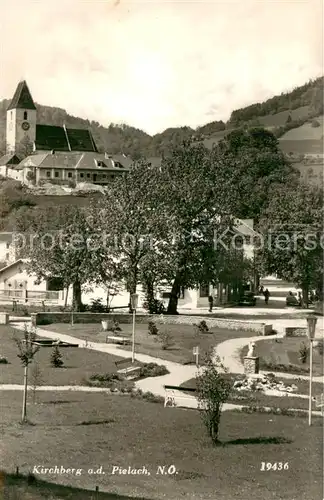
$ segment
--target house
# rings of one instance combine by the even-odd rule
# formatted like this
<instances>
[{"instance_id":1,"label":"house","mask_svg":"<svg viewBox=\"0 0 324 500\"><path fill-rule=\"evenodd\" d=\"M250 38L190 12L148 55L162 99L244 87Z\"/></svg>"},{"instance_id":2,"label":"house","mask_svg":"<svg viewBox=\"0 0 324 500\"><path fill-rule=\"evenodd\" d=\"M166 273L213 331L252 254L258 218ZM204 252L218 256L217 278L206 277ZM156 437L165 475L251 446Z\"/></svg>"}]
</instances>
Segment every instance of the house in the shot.
<instances>
[{"instance_id":1,"label":"house","mask_svg":"<svg viewBox=\"0 0 324 500\"><path fill-rule=\"evenodd\" d=\"M25 304L45 301L60 304L64 304L64 292L61 280L57 278L53 278L45 281L38 282L36 276L27 272L26 259L19 259L0 269L0 301L8 302L14 300L25 303Z\"/></svg>"},{"instance_id":2,"label":"house","mask_svg":"<svg viewBox=\"0 0 324 500\"><path fill-rule=\"evenodd\" d=\"M125 173L129 170L131 163L130 159L121 155L117 157L93 152L71 153L59 152L53 151L45 153L34 154L24 159L20 164L16 166L16 171L21 172L21 179L24 184L28 184L31 180L37 185L47 182L57 182L61 184L65 184L86 182L104 185L109 183L112 179Z\"/></svg>"},{"instance_id":3,"label":"house","mask_svg":"<svg viewBox=\"0 0 324 500\"><path fill-rule=\"evenodd\" d=\"M132 160L124 155L111 155L99 153L90 129L79 129L71 127L41 124L37 124L37 109L26 82L21 80L18 85L7 111L6 136L7 154L0 158L0 174L14 179L26 184L41 184L45 182L64 184L83 182L89 182L97 184L107 184L115 177L128 171L132 164ZM24 160L20 162L19 155L24 156Z\"/></svg>"},{"instance_id":4,"label":"house","mask_svg":"<svg viewBox=\"0 0 324 500\"><path fill-rule=\"evenodd\" d=\"M14 171L16 166L20 163L21 159L15 154L11 154L9 153L0 158L0 175L3 177L11 177L10 172L11 171L15 172Z\"/></svg>"}]
</instances>

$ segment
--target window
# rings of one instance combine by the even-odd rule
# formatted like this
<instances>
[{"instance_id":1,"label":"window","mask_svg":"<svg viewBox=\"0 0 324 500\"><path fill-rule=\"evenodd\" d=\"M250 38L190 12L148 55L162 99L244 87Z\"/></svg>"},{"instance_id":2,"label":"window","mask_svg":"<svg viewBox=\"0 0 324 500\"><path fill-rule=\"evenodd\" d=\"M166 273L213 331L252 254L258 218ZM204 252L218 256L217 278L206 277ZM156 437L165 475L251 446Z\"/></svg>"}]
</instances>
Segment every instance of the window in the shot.
<instances>
[{"instance_id":1,"label":"window","mask_svg":"<svg viewBox=\"0 0 324 500\"><path fill-rule=\"evenodd\" d=\"M52 172L48 171L47 170L46 175L49 179L51 177L51 173Z\"/></svg>"},{"instance_id":2,"label":"window","mask_svg":"<svg viewBox=\"0 0 324 500\"><path fill-rule=\"evenodd\" d=\"M86 174L87 178L90 178L90 173L88 173Z\"/></svg>"},{"instance_id":3,"label":"window","mask_svg":"<svg viewBox=\"0 0 324 500\"><path fill-rule=\"evenodd\" d=\"M82 173L80 173L80 178L83 178L84 176L84 174Z\"/></svg>"},{"instance_id":4,"label":"window","mask_svg":"<svg viewBox=\"0 0 324 500\"><path fill-rule=\"evenodd\" d=\"M68 172L68 178L72 178L72 172Z\"/></svg>"},{"instance_id":5,"label":"window","mask_svg":"<svg viewBox=\"0 0 324 500\"><path fill-rule=\"evenodd\" d=\"M111 175L111 179L114 179L116 177L113 175Z\"/></svg>"},{"instance_id":6,"label":"window","mask_svg":"<svg viewBox=\"0 0 324 500\"><path fill-rule=\"evenodd\" d=\"M28 118L28 116L27 111L24 111L24 120L27 120Z\"/></svg>"},{"instance_id":7,"label":"window","mask_svg":"<svg viewBox=\"0 0 324 500\"><path fill-rule=\"evenodd\" d=\"M106 174L103 174L102 177L104 179L108 178L107 177Z\"/></svg>"},{"instance_id":8,"label":"window","mask_svg":"<svg viewBox=\"0 0 324 500\"><path fill-rule=\"evenodd\" d=\"M58 178L59 176L59 172L57 171L55 171L55 178Z\"/></svg>"},{"instance_id":9,"label":"window","mask_svg":"<svg viewBox=\"0 0 324 500\"><path fill-rule=\"evenodd\" d=\"M200 285L200 287L199 294L200 298L204 298L209 296L209 284L207 285Z\"/></svg>"},{"instance_id":10,"label":"window","mask_svg":"<svg viewBox=\"0 0 324 500\"><path fill-rule=\"evenodd\" d=\"M169 292L163 292L162 294L162 298L165 299L169 299L171 297L171 293Z\"/></svg>"}]
</instances>

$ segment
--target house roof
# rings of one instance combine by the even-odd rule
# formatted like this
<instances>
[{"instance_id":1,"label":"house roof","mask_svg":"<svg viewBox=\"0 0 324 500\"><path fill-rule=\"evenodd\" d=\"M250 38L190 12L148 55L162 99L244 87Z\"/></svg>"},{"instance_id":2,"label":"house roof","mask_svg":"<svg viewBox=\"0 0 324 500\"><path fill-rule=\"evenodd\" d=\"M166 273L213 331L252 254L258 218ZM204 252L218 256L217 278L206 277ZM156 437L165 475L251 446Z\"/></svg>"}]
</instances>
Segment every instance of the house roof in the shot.
<instances>
[{"instance_id":1,"label":"house roof","mask_svg":"<svg viewBox=\"0 0 324 500\"><path fill-rule=\"evenodd\" d=\"M87 151L96 152L97 150L95 143L90 130L84 129L72 129L60 126L44 125L36 125L36 132L35 149L39 151L48 151L52 150L57 151L74 151L78 152Z\"/></svg>"},{"instance_id":2,"label":"house roof","mask_svg":"<svg viewBox=\"0 0 324 500\"><path fill-rule=\"evenodd\" d=\"M9 269L19 264L23 264L27 262L27 260L25 259L19 259L14 262L6 266L1 269L0 270L0 274Z\"/></svg>"},{"instance_id":3,"label":"house roof","mask_svg":"<svg viewBox=\"0 0 324 500\"><path fill-rule=\"evenodd\" d=\"M65 168L69 169L86 170L92 169L95 170L102 170L119 171L117 172L127 171L132 163L130 158L119 156L118 157L112 156L109 157L104 154L93 152L85 152L81 153L71 152L57 152L53 153L33 154L23 160L17 168L20 169L27 167L53 168L58 169Z\"/></svg>"},{"instance_id":4,"label":"house roof","mask_svg":"<svg viewBox=\"0 0 324 500\"><path fill-rule=\"evenodd\" d=\"M19 82L13 97L9 105L8 110L17 109L27 109L36 110L36 107L31 95L29 89L25 80Z\"/></svg>"},{"instance_id":5,"label":"house roof","mask_svg":"<svg viewBox=\"0 0 324 500\"><path fill-rule=\"evenodd\" d=\"M17 155L13 154L6 154L0 158L0 166L9 165L15 165L19 164L21 160L20 159Z\"/></svg>"}]
</instances>

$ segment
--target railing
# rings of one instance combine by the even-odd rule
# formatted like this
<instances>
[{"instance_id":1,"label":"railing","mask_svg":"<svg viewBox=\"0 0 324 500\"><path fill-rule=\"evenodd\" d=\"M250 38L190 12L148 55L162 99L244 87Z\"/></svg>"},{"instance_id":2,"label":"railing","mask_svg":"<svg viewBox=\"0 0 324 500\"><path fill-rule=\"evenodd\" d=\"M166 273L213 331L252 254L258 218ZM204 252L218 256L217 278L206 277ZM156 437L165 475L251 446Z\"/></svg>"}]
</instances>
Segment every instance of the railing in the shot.
<instances>
[{"instance_id":1,"label":"railing","mask_svg":"<svg viewBox=\"0 0 324 500\"><path fill-rule=\"evenodd\" d=\"M2 289L0 292L0 300L22 300L26 302L49 301L58 301L62 292L58 291L38 291L22 289Z\"/></svg>"}]
</instances>

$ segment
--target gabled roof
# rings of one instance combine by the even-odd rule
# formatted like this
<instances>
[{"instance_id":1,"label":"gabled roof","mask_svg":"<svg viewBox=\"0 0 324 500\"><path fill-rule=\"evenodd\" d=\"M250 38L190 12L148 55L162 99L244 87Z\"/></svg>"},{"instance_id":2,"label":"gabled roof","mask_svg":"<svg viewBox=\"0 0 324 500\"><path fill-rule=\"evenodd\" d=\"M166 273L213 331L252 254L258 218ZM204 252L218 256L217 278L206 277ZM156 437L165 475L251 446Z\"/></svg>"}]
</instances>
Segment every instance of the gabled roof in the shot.
<instances>
[{"instance_id":1,"label":"gabled roof","mask_svg":"<svg viewBox=\"0 0 324 500\"><path fill-rule=\"evenodd\" d=\"M33 100L26 82L24 79L23 81L19 82L13 97L9 105L8 110L17 109L26 109L37 110Z\"/></svg>"},{"instance_id":2,"label":"gabled roof","mask_svg":"<svg viewBox=\"0 0 324 500\"><path fill-rule=\"evenodd\" d=\"M20 264L24 264L29 261L26 259L19 259L14 262L0 269L0 274L12 267L13 267Z\"/></svg>"},{"instance_id":3,"label":"gabled roof","mask_svg":"<svg viewBox=\"0 0 324 500\"><path fill-rule=\"evenodd\" d=\"M49 152L40 154L40 153L31 155L24 159L17 168L21 169L25 167L30 167L53 168L58 169L63 168L67 169L88 170L108 170L118 172L128 171L132 162L129 158L125 157L112 155L108 157L107 155L94 152L58 152L51 153Z\"/></svg>"},{"instance_id":4,"label":"gabled roof","mask_svg":"<svg viewBox=\"0 0 324 500\"><path fill-rule=\"evenodd\" d=\"M9 165L15 165L19 164L21 160L20 159L17 155L13 154L6 154L0 158L0 166Z\"/></svg>"},{"instance_id":5,"label":"gabled roof","mask_svg":"<svg viewBox=\"0 0 324 500\"><path fill-rule=\"evenodd\" d=\"M90 130L84 129L72 129L60 126L44 125L36 125L36 132L35 149L39 151L70 151L81 152L85 151L96 152L97 149Z\"/></svg>"}]
</instances>

